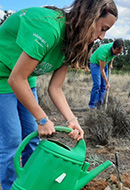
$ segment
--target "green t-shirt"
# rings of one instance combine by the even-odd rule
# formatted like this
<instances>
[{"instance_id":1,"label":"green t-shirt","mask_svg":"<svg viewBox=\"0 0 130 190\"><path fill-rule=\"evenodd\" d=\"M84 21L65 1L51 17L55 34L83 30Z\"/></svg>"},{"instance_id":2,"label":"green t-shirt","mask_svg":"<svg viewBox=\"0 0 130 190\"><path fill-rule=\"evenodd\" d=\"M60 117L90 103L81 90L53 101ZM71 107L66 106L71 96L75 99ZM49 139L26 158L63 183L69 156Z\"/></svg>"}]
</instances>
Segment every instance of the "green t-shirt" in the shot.
<instances>
[{"instance_id":1,"label":"green t-shirt","mask_svg":"<svg viewBox=\"0 0 130 190\"><path fill-rule=\"evenodd\" d=\"M90 58L90 62L93 63L100 65L100 60L104 61L105 63L106 61L106 65L116 56L112 54L111 49L113 45L113 43L114 42L102 45L96 50L95 51L91 56Z\"/></svg>"},{"instance_id":2,"label":"green t-shirt","mask_svg":"<svg viewBox=\"0 0 130 190\"><path fill-rule=\"evenodd\" d=\"M19 11L10 16L0 27L0 50L1 48L0 55L0 93L8 93L13 92L7 82L8 78L20 55L24 51L30 56L35 59L40 60L38 65L28 79L31 88L36 86L36 76L53 71L60 67L65 59L65 56L61 53L61 49L64 44L63 44L65 32L65 18L60 11L56 11L48 9L41 7L34 7Z\"/></svg>"}]
</instances>

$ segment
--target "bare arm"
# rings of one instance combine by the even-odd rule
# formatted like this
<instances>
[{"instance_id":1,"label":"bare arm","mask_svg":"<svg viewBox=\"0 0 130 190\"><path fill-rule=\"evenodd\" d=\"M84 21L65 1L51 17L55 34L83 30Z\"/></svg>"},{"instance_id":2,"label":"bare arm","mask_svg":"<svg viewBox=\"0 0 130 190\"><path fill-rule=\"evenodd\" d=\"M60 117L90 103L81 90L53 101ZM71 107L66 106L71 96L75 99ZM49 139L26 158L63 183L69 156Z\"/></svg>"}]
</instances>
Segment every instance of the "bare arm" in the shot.
<instances>
[{"instance_id":1,"label":"bare arm","mask_svg":"<svg viewBox=\"0 0 130 190\"><path fill-rule=\"evenodd\" d=\"M103 62L101 59L100 61L100 68L101 74L102 76L105 81L106 85L106 89L109 89L110 87L109 81L108 80L106 76L104 68L105 68L105 63L107 62Z\"/></svg>"},{"instance_id":2,"label":"bare arm","mask_svg":"<svg viewBox=\"0 0 130 190\"><path fill-rule=\"evenodd\" d=\"M114 59L112 59L109 67L111 69L113 69L113 63Z\"/></svg>"},{"instance_id":3,"label":"bare arm","mask_svg":"<svg viewBox=\"0 0 130 190\"><path fill-rule=\"evenodd\" d=\"M37 65L39 61L34 59L29 56L24 52L23 52L20 57L15 66L9 78L8 82L16 96L19 100L32 114L37 120L41 119L46 117L46 114L38 104L35 99L35 97L34 97L27 80L29 76L33 71ZM51 133L55 132L54 125L50 120L43 126L38 125L39 135L41 136L44 134L53 134Z\"/></svg>"},{"instance_id":4,"label":"bare arm","mask_svg":"<svg viewBox=\"0 0 130 190\"><path fill-rule=\"evenodd\" d=\"M62 90L62 86L66 76L68 70L68 66L63 65L62 67L61 67L57 70L56 70L52 76L49 86L49 90L48 88L49 94L52 100L58 109L62 114L66 120L69 120L75 117L71 111L69 106L68 105L68 104Z\"/></svg>"},{"instance_id":5,"label":"bare arm","mask_svg":"<svg viewBox=\"0 0 130 190\"><path fill-rule=\"evenodd\" d=\"M27 80L29 76L33 71L37 65L39 61L34 59L29 56L24 52L23 52L20 57L15 66L9 78L8 82L16 96L19 100L32 114L37 120L41 119L46 117L46 114L38 104L35 99L29 85ZM51 80L49 90L52 98L55 104L67 120L68 118L69 120L69 114L71 115L70 116L74 117L68 105L62 92L61 87L67 72L67 67L61 67L60 69L55 72ZM55 131L53 122L49 121L43 126L38 124L38 128L39 136L50 134L54 133ZM74 138L78 140L83 137L83 132L79 125L77 121L76 120L74 121L69 123L69 125L73 126L77 126L78 130L78 132L76 131L72 131L70 135ZM80 131L80 136L76 135ZM77 128L75 127L70 127L74 129ZM55 83L54 80L58 80Z\"/></svg>"},{"instance_id":6,"label":"bare arm","mask_svg":"<svg viewBox=\"0 0 130 190\"><path fill-rule=\"evenodd\" d=\"M78 140L82 138L83 138L83 131L79 125L77 121L77 119L74 119L75 117L71 110L63 93L62 88L63 83L68 70L68 66L63 65L63 66L59 68L59 69L55 71L51 79L49 87L49 94L52 100L58 109L67 121L71 121L69 123L69 127L75 130L79 130L78 131L80 134L78 138Z\"/></svg>"}]
</instances>

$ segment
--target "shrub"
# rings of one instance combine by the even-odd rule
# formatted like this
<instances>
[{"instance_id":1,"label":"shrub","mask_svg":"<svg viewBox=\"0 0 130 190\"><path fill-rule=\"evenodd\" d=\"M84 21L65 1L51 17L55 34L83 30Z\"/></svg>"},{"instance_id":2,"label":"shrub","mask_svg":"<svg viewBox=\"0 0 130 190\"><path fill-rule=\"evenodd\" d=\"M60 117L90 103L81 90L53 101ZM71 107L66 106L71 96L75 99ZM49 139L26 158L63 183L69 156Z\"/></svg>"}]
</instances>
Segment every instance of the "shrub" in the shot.
<instances>
[{"instance_id":1,"label":"shrub","mask_svg":"<svg viewBox=\"0 0 130 190\"><path fill-rule=\"evenodd\" d=\"M127 113L123 108L119 100L118 102L116 99L117 98L109 97L108 101L109 101L107 109L107 112L108 116L112 118L113 122L113 124L112 135L116 137L123 137L130 138L129 135L130 137L130 117Z\"/></svg>"},{"instance_id":2,"label":"shrub","mask_svg":"<svg viewBox=\"0 0 130 190\"><path fill-rule=\"evenodd\" d=\"M108 117L108 116L105 111L106 110L91 110L87 113L87 117L85 119L85 125L87 126L89 133L91 141L91 144L96 145L94 144L106 145L108 142L111 135L112 130L113 126L113 123L111 117Z\"/></svg>"}]
</instances>

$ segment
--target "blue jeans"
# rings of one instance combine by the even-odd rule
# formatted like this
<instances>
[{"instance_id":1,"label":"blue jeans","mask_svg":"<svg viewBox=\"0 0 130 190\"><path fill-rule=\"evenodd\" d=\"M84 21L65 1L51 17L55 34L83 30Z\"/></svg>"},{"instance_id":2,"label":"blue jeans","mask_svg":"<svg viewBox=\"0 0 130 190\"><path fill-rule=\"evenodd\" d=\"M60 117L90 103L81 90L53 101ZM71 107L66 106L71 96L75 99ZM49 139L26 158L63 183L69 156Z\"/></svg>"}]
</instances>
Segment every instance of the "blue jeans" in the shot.
<instances>
[{"instance_id":1,"label":"blue jeans","mask_svg":"<svg viewBox=\"0 0 130 190\"><path fill-rule=\"evenodd\" d=\"M100 67L99 65L92 63L90 63L90 67L93 83L93 85L90 97L89 106L91 108L96 108L101 106L99 105L104 103L104 100L106 92L106 84L102 76L101 77ZM108 77L108 65L106 65L104 69L106 74L107 79Z\"/></svg>"},{"instance_id":2,"label":"blue jeans","mask_svg":"<svg viewBox=\"0 0 130 190\"><path fill-rule=\"evenodd\" d=\"M18 147L22 140L23 139L29 134L34 131L37 130L37 125L35 119L32 115L18 100L14 94L15 93L11 93L7 94L0 94L0 182L2 186L2 190L10 190L12 185L12 184L16 178L16 174L14 168L14 156ZM39 142L39 138L37 137L30 142L25 149L22 154L22 164L24 165L28 159L29 157L36 147L38 142ZM32 88L32 91L37 101L37 95L36 88Z\"/></svg>"}]
</instances>

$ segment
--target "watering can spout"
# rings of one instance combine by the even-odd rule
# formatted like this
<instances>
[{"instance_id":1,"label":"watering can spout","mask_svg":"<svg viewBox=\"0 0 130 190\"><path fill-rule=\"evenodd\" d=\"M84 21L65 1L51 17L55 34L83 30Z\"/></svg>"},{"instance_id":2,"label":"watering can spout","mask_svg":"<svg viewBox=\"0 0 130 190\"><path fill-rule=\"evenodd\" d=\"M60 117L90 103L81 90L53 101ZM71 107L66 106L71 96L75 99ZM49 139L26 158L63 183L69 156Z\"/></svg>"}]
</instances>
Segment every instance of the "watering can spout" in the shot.
<instances>
[{"instance_id":1,"label":"watering can spout","mask_svg":"<svg viewBox=\"0 0 130 190\"><path fill-rule=\"evenodd\" d=\"M92 170L88 172L87 171L83 172L82 170L83 173L79 176L81 176L79 180L77 182L75 190L78 190L82 188L88 183L92 180L99 174L107 168L112 165L112 161L111 163L108 159L107 161L97 167Z\"/></svg>"}]
</instances>

